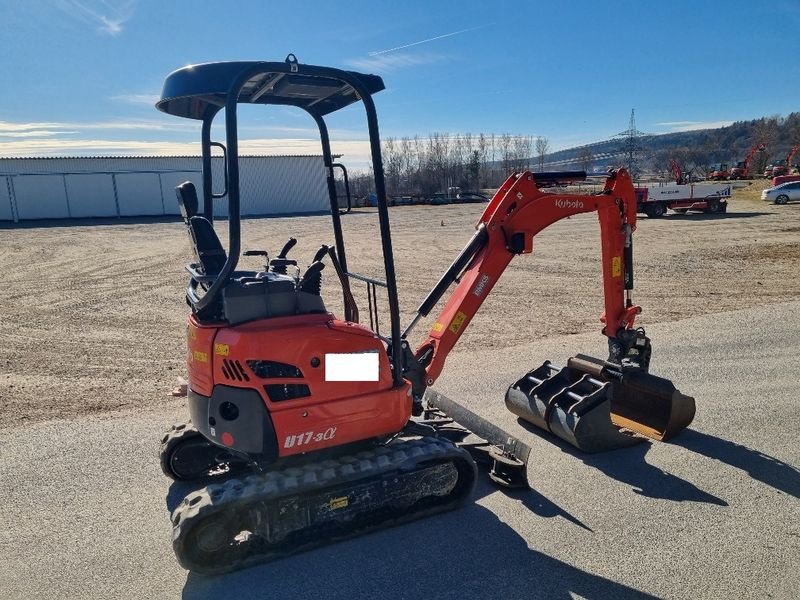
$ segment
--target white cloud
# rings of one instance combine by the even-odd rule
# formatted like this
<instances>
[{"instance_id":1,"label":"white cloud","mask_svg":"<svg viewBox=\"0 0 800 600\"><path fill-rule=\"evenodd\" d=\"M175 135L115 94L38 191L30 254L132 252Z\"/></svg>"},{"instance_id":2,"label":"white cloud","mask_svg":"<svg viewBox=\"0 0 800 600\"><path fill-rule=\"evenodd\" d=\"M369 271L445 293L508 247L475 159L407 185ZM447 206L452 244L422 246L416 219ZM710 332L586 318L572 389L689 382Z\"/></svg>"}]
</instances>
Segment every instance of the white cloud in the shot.
<instances>
[{"instance_id":1,"label":"white cloud","mask_svg":"<svg viewBox=\"0 0 800 600\"><path fill-rule=\"evenodd\" d=\"M672 132L681 132L705 129L714 129L729 126L735 122L732 120L722 120L718 121L706 121L702 122L692 121L686 121L664 122L656 123L656 125L667 128Z\"/></svg>"},{"instance_id":2,"label":"white cloud","mask_svg":"<svg viewBox=\"0 0 800 600\"><path fill-rule=\"evenodd\" d=\"M146 105L152 108L160 98L160 94L145 94L139 93L137 94L124 94L113 96L109 99L136 105Z\"/></svg>"},{"instance_id":3,"label":"white cloud","mask_svg":"<svg viewBox=\"0 0 800 600\"><path fill-rule=\"evenodd\" d=\"M485 26L475 27L461 30L429 38L419 41L408 43L403 45L388 49L368 53L371 56L376 56L393 52L415 46L446 38L479 29Z\"/></svg>"},{"instance_id":4,"label":"white cloud","mask_svg":"<svg viewBox=\"0 0 800 600\"><path fill-rule=\"evenodd\" d=\"M123 30L123 24L133 16L135 5L135 0L53 0L54 6L70 19L95 28L98 33L114 36L119 35Z\"/></svg>"},{"instance_id":5,"label":"white cloud","mask_svg":"<svg viewBox=\"0 0 800 600\"><path fill-rule=\"evenodd\" d=\"M35 136L38 132L47 131L57 133L74 133L84 130L134 130L157 131L199 131L199 124L195 122L170 121L170 122L154 120L128 120L126 121L72 122L37 122L19 123L0 121L0 137L22 137L22 132L27 137Z\"/></svg>"},{"instance_id":6,"label":"white cloud","mask_svg":"<svg viewBox=\"0 0 800 600\"><path fill-rule=\"evenodd\" d=\"M33 131L17 131L0 133L0 138L29 138L46 137L79 133L76 131L56 130L37 129Z\"/></svg>"},{"instance_id":7,"label":"white cloud","mask_svg":"<svg viewBox=\"0 0 800 600\"><path fill-rule=\"evenodd\" d=\"M351 59L346 61L346 64L356 69L371 72L387 72L405 68L436 63L446 60L447 56L439 54L425 53L416 54L402 53L397 53L393 54L383 54L371 55L365 58Z\"/></svg>"}]
</instances>

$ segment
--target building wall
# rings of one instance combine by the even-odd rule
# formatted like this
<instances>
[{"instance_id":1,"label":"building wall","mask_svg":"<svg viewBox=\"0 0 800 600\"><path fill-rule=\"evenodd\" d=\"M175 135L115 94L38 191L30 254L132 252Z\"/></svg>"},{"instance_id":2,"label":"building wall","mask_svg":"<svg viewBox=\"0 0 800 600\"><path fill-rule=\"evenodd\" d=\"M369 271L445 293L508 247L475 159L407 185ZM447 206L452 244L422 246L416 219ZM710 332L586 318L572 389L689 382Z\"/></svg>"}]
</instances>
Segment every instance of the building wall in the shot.
<instances>
[{"instance_id":1,"label":"building wall","mask_svg":"<svg viewBox=\"0 0 800 600\"><path fill-rule=\"evenodd\" d=\"M188 180L194 182L202 201L201 161L199 157L100 157L96 158L0 158L0 221L13 221L34 219L179 215L174 189L176 185ZM330 210L322 157L317 156L255 156L240 158L241 215L300 214ZM224 188L223 160L216 156L212 165L215 193ZM215 215L227 215L227 199L215 200Z\"/></svg>"}]
</instances>

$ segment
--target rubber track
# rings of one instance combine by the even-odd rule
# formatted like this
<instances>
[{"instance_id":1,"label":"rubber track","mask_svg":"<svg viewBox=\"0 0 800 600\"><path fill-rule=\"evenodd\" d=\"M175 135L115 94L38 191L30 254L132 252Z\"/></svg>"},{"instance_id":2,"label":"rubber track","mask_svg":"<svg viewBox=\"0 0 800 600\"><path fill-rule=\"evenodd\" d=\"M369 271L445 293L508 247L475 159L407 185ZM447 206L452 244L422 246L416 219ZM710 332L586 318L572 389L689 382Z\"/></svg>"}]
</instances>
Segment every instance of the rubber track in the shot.
<instances>
[{"instance_id":1,"label":"rubber track","mask_svg":"<svg viewBox=\"0 0 800 600\"><path fill-rule=\"evenodd\" d=\"M268 473L227 480L223 483L211 484L200 490L190 493L172 513L173 533L173 548L181 565L188 570L205 575L215 575L270 561L318 546L407 522L462 506L472 493L477 475L477 468L469 453L445 439L426 437L412 440L397 440L390 444L370 450ZM192 552L185 542L192 528L208 518L226 511L252 510L253 505L262 505L296 496L320 493L326 489L348 484L356 485L391 472L407 472L415 470L427 463L449 463L455 463L459 477L450 500L436 505L392 515L376 524L358 527L332 536L320 538L315 536L295 546L282 545L260 553L251 554L232 548L229 554L232 558L230 563L195 564L191 556Z\"/></svg>"},{"instance_id":2,"label":"rubber track","mask_svg":"<svg viewBox=\"0 0 800 600\"><path fill-rule=\"evenodd\" d=\"M181 480L172 469L170 463L171 446L179 443L185 437L191 437L202 434L189 422L183 423L173 424L170 429L162 438L159 453L160 465L163 473L169 478L176 481Z\"/></svg>"}]
</instances>

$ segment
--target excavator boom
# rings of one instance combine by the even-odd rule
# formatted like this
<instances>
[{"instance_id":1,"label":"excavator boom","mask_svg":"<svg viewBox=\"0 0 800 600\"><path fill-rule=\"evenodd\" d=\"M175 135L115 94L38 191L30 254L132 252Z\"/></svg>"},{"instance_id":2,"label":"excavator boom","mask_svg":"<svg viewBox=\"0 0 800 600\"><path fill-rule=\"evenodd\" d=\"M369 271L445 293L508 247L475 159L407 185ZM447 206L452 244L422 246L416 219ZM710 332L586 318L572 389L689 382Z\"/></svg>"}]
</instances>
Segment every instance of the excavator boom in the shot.
<instances>
[{"instance_id":1,"label":"excavator boom","mask_svg":"<svg viewBox=\"0 0 800 600\"><path fill-rule=\"evenodd\" d=\"M670 381L648 374L651 345L642 328L634 329L634 322L642 308L633 304L632 234L636 226L636 199L632 181L626 169L611 171L600 194L578 195L544 192L536 184L541 179L548 179L548 174L521 173L511 176L496 193L479 220L476 233L420 307L417 318L427 315L453 282L459 282L414 357L408 375L417 399L440 376L448 355L514 256L533 253L533 238L551 224L580 213L597 212L601 237L601 256L605 311L600 319L604 326L601 332L609 338L609 359L603 360L581 355L571 359L563 370L548 362L525 375L508 390L506 406L521 418L556 435L586 451L600 451L639 442L631 434L665 441L690 424L695 412L694 399L677 391Z\"/></svg>"},{"instance_id":2,"label":"excavator boom","mask_svg":"<svg viewBox=\"0 0 800 600\"><path fill-rule=\"evenodd\" d=\"M601 193L594 195L559 194L542 191L537 186L538 174L526 172L509 177L492 199L478 222L476 234L417 312L425 316L445 291L439 289L458 279L458 284L416 354L416 358L426 365L426 385L432 385L442 371L446 358L514 256L532 253L534 237L548 226L563 219L582 213L597 212L601 231L602 261L605 312L601 318L605 325L602 333L615 340L622 330L631 329L640 307L632 305L628 292L632 289L631 257L632 253L631 236L636 224L636 202L634 189L628 172L620 168L609 176Z\"/></svg>"}]
</instances>

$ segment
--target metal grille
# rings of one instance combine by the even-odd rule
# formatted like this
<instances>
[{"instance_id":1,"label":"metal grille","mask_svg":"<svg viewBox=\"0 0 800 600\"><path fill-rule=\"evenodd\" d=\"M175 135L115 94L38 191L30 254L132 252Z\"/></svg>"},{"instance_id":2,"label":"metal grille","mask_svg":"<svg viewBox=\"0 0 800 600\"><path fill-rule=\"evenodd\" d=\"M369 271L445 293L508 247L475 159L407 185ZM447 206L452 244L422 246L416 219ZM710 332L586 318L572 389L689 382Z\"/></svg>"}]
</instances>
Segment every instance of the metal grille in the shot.
<instances>
[{"instance_id":1,"label":"metal grille","mask_svg":"<svg viewBox=\"0 0 800 600\"><path fill-rule=\"evenodd\" d=\"M243 381L247 382L251 379L239 361L235 360L223 359L221 368L224 376L230 380Z\"/></svg>"}]
</instances>

